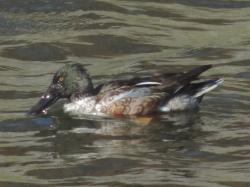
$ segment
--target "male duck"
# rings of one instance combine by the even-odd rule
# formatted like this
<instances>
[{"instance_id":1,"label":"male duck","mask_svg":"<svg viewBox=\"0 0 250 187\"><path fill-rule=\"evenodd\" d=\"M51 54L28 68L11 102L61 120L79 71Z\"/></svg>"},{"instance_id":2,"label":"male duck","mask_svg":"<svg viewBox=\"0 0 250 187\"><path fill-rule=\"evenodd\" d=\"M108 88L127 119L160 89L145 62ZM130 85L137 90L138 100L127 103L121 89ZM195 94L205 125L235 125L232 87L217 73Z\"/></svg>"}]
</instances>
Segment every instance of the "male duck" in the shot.
<instances>
[{"instance_id":1,"label":"male duck","mask_svg":"<svg viewBox=\"0 0 250 187\"><path fill-rule=\"evenodd\" d=\"M196 108L201 101L204 95L215 88L224 81L218 78L207 80L197 81L197 77L203 72L212 67L211 65L206 65L195 68L187 72L183 72L174 74L164 74L145 77L137 77L127 80L118 80L105 83L94 87L90 77L84 68L81 64L67 64L56 72L50 85L46 92L41 97L37 104L30 109L29 114L34 115L47 112L47 109L59 99L62 98L68 98L70 103L64 105L64 111L79 114L107 115L116 116L127 116L134 115L136 116L147 115L158 112L182 111L188 109Z\"/></svg>"}]
</instances>

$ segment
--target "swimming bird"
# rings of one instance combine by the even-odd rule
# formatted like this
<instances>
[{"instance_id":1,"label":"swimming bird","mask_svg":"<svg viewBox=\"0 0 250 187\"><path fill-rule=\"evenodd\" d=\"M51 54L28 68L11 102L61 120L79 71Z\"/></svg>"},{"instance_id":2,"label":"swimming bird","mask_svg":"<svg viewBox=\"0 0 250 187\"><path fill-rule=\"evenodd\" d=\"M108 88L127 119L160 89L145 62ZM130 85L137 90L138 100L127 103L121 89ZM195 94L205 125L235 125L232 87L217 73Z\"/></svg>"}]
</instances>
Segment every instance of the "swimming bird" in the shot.
<instances>
[{"instance_id":1,"label":"swimming bird","mask_svg":"<svg viewBox=\"0 0 250 187\"><path fill-rule=\"evenodd\" d=\"M197 67L186 72L174 73L170 74L166 73L148 76L136 77L125 80L115 80L94 86L90 77L85 68L81 64L77 63L75 64L68 64L57 71L53 77L52 81L47 90L41 97L39 101L31 108L28 114L35 115L47 112L48 108L62 98L67 98L69 102L64 105L64 111L75 114L105 115L112 116L143 116L158 113L187 110L197 108L203 97L206 93L212 90L222 83L224 79L216 78L205 80L198 80L199 75L213 66L211 65L205 65Z\"/></svg>"}]
</instances>

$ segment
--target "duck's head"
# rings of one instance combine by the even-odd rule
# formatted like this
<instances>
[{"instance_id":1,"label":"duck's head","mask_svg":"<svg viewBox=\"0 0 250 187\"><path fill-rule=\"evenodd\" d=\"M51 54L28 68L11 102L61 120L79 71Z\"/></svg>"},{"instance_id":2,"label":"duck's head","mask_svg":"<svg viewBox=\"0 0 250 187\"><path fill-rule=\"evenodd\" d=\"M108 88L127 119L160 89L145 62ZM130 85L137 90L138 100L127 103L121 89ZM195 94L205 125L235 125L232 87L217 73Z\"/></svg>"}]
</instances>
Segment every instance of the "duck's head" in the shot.
<instances>
[{"instance_id":1,"label":"duck's head","mask_svg":"<svg viewBox=\"0 0 250 187\"><path fill-rule=\"evenodd\" d=\"M37 115L42 113L46 113L48 108L55 103L61 98L66 98L71 99L77 97L79 97L85 94L90 94L93 90L93 86L90 78L86 71L81 64L67 64L56 72L54 76L50 85L47 90L41 97L39 101L32 107L28 113L28 114L33 115Z\"/></svg>"}]
</instances>

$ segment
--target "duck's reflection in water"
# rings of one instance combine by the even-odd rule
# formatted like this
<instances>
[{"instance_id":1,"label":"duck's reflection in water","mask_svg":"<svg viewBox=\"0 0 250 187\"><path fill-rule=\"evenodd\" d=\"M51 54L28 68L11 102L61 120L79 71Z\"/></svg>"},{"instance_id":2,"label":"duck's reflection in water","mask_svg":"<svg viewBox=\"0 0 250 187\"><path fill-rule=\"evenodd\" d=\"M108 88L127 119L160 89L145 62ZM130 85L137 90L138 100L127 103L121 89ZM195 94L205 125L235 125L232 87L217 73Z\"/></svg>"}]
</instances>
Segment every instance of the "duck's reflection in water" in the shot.
<instances>
[{"instance_id":1,"label":"duck's reflection in water","mask_svg":"<svg viewBox=\"0 0 250 187\"><path fill-rule=\"evenodd\" d=\"M156 117L143 117L143 119L133 118L103 118L91 116L82 116L77 119L67 118L60 118L56 120L57 122L58 130L52 142L54 145L56 154L61 155L72 155L69 157L81 158L95 155L110 156L128 154L130 149L132 149L130 154L134 154L136 148L145 148L149 145L149 149L159 149L161 144L167 149L165 146L171 146L181 144L186 141L192 141L193 136L199 136L201 132L200 126L202 121L198 112L186 112L184 113L168 114L160 115ZM156 143L160 146L155 146Z\"/></svg>"},{"instance_id":2,"label":"duck's reflection in water","mask_svg":"<svg viewBox=\"0 0 250 187\"><path fill-rule=\"evenodd\" d=\"M53 164L45 164L42 168L29 170L26 175L40 178L48 180L53 180L54 184L69 184L77 182L84 185L89 178L95 178L90 184L104 184L104 182L112 181L116 180L121 182L127 178L137 180L134 176L138 175L138 180L145 179L145 183L153 180L160 181L166 180L166 176L173 178L178 178L182 175L194 176L195 174L191 166L195 164L193 157L202 157L202 152L200 148L199 137L207 135L201 129L202 121L199 113L195 112L182 113L162 115L152 118L149 124L142 124L134 123L134 118L123 118L119 119L115 118L100 118L85 116L74 118L66 116L55 119L58 129L54 136L46 137L41 141L51 144L47 154L54 156L46 159L52 161ZM37 136L47 134L39 132ZM150 171L154 173L144 173ZM61 165L55 165L56 162ZM148 180L145 176L149 176Z\"/></svg>"}]
</instances>

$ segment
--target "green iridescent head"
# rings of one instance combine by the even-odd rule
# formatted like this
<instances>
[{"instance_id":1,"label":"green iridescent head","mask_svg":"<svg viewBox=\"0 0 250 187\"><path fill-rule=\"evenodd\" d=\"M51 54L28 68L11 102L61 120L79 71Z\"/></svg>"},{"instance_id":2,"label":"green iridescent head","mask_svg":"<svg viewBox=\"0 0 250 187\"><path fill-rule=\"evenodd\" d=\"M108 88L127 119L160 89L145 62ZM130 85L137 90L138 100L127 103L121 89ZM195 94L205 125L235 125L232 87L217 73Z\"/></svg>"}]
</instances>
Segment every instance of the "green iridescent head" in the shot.
<instances>
[{"instance_id":1,"label":"green iridescent head","mask_svg":"<svg viewBox=\"0 0 250 187\"><path fill-rule=\"evenodd\" d=\"M48 108L49 107L55 103L58 99L62 98L66 98L71 99L77 97L79 97L85 94L91 94L93 90L93 86L90 78L86 71L81 64L67 64L56 72L48 89L47 90L41 97L37 104L32 107L28 113L28 114L35 115L39 114L43 112L46 112Z\"/></svg>"}]
</instances>

